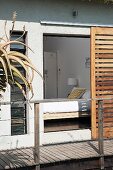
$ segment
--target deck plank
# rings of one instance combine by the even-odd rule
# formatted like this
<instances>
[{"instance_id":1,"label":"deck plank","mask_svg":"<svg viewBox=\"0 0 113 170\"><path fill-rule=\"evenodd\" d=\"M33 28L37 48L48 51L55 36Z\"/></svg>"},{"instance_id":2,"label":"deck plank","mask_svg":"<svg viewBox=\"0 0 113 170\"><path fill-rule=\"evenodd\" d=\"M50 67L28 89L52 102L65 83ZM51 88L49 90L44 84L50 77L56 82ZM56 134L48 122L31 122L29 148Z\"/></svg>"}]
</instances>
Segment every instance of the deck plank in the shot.
<instances>
[{"instance_id":1,"label":"deck plank","mask_svg":"<svg viewBox=\"0 0 113 170\"><path fill-rule=\"evenodd\" d=\"M54 145L42 146L40 148L40 164L48 164L65 161L76 160L81 160L85 158L99 158L98 149L98 142L96 141L88 141L84 142L80 142L61 144ZM28 148L16 149L11 150L1 151L0 154L0 169L7 169L23 167L36 165L35 164L34 159L34 148L32 147ZM105 140L104 143L104 152L105 156L113 156L113 139L111 140Z\"/></svg>"},{"instance_id":2,"label":"deck plank","mask_svg":"<svg viewBox=\"0 0 113 170\"><path fill-rule=\"evenodd\" d=\"M69 148L67 148L63 146L59 146L58 148L58 152L59 151L65 155L67 157L69 158L67 159L74 159L75 157L73 154L73 152L70 152Z\"/></svg>"},{"instance_id":3,"label":"deck plank","mask_svg":"<svg viewBox=\"0 0 113 170\"><path fill-rule=\"evenodd\" d=\"M13 162L11 157L9 157L9 155L7 153L3 152L1 153L0 154L0 158L2 158L2 159L5 163L5 167L7 167L7 169L10 169L15 167L15 163Z\"/></svg>"},{"instance_id":4,"label":"deck plank","mask_svg":"<svg viewBox=\"0 0 113 170\"><path fill-rule=\"evenodd\" d=\"M65 157L63 157L54 151L49 147L46 147L46 152L47 152L53 156L57 162L59 162L65 159L63 158ZM42 148L41 147L41 149L42 149Z\"/></svg>"},{"instance_id":5,"label":"deck plank","mask_svg":"<svg viewBox=\"0 0 113 170\"><path fill-rule=\"evenodd\" d=\"M29 149L24 149L20 150L18 149L16 150L17 152L18 157L24 161L25 163L26 161L26 165L29 166L34 163L34 161L27 150Z\"/></svg>"},{"instance_id":6,"label":"deck plank","mask_svg":"<svg viewBox=\"0 0 113 170\"><path fill-rule=\"evenodd\" d=\"M45 151L42 147L41 152L41 153L45 155L45 159L47 157L48 158L50 163L56 162L56 158L53 158L55 157L46 151L48 150Z\"/></svg>"},{"instance_id":7,"label":"deck plank","mask_svg":"<svg viewBox=\"0 0 113 170\"><path fill-rule=\"evenodd\" d=\"M81 160L83 158L89 158L95 156L95 155L98 156L97 153L95 153L94 149L84 143L82 143L84 144L80 146L77 144L78 145L74 144L71 144L70 147L72 150L76 150L77 155L76 156L78 160L80 156Z\"/></svg>"},{"instance_id":8,"label":"deck plank","mask_svg":"<svg viewBox=\"0 0 113 170\"><path fill-rule=\"evenodd\" d=\"M0 156L0 168L1 170L5 168L3 167L6 167L6 164L2 158Z\"/></svg>"},{"instance_id":9,"label":"deck plank","mask_svg":"<svg viewBox=\"0 0 113 170\"><path fill-rule=\"evenodd\" d=\"M17 168L21 166L22 166L22 160L19 164L18 159L18 158L17 154L14 154L14 152L8 151L5 153L6 152L2 152L2 154L6 155L7 159L8 158L10 166L11 164L12 166L13 167ZM5 160L5 159L4 158L4 160Z\"/></svg>"},{"instance_id":10,"label":"deck plank","mask_svg":"<svg viewBox=\"0 0 113 170\"><path fill-rule=\"evenodd\" d=\"M15 149L17 150L14 150L10 152L8 152L9 154L12 158L12 159L14 162L16 166L16 168L23 167L27 166L28 165L27 162L24 157L26 156L24 155L23 154L22 149L20 153L19 152L20 149Z\"/></svg>"},{"instance_id":11,"label":"deck plank","mask_svg":"<svg viewBox=\"0 0 113 170\"><path fill-rule=\"evenodd\" d=\"M56 154L57 157L60 158L60 161L66 160L70 159L68 157L58 150L57 145L52 145L54 146L45 147L44 149L46 150L47 148L50 152L51 154L51 152L55 154L54 155Z\"/></svg>"},{"instance_id":12,"label":"deck plank","mask_svg":"<svg viewBox=\"0 0 113 170\"><path fill-rule=\"evenodd\" d=\"M71 155L70 157L72 158L70 159L77 159L81 158L77 152L78 151L73 150L70 146L68 147L67 147L64 145L61 147L64 148L65 152L66 151L68 155Z\"/></svg>"}]
</instances>

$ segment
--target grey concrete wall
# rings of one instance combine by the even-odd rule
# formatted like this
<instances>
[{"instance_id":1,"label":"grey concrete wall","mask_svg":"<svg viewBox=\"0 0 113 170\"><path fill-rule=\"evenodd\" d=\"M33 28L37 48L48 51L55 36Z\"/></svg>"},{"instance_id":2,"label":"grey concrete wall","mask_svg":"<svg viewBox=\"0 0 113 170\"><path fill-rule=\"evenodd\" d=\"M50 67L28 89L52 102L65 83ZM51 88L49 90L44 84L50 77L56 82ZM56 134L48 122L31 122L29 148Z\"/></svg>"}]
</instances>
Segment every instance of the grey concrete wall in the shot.
<instances>
[{"instance_id":1,"label":"grey concrete wall","mask_svg":"<svg viewBox=\"0 0 113 170\"><path fill-rule=\"evenodd\" d=\"M81 0L11 0L9 1L5 0L1 0L0 3L0 19L11 19L12 13L13 11L17 11L18 15L17 20L21 21L38 22L41 20L53 21L68 22L77 23L75 22L85 23L89 23L108 24L112 24L113 22L113 5L108 5L99 3L85 2ZM78 16L74 18L72 15L72 13L73 9L78 11Z\"/></svg>"}]
</instances>

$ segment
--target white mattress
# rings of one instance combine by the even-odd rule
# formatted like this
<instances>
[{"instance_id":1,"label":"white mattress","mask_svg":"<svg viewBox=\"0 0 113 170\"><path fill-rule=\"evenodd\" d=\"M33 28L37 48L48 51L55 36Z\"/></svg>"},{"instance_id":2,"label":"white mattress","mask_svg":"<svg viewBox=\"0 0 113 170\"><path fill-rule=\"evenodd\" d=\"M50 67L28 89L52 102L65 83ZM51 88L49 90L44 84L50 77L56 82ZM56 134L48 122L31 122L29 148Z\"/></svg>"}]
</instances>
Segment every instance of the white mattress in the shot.
<instances>
[{"instance_id":1,"label":"white mattress","mask_svg":"<svg viewBox=\"0 0 113 170\"><path fill-rule=\"evenodd\" d=\"M90 109L90 102L88 101L66 101L64 102L58 102L44 103L40 105L42 105L41 107L43 111L43 113L50 112L50 113L59 112L70 112L85 111L89 111Z\"/></svg>"},{"instance_id":2,"label":"white mattress","mask_svg":"<svg viewBox=\"0 0 113 170\"><path fill-rule=\"evenodd\" d=\"M71 112L78 111L79 110L79 106L78 101L67 101L69 102L65 101L67 102L55 102L51 103L53 102L49 103L44 103L42 106L43 113L50 112L54 113L55 112Z\"/></svg>"}]
</instances>

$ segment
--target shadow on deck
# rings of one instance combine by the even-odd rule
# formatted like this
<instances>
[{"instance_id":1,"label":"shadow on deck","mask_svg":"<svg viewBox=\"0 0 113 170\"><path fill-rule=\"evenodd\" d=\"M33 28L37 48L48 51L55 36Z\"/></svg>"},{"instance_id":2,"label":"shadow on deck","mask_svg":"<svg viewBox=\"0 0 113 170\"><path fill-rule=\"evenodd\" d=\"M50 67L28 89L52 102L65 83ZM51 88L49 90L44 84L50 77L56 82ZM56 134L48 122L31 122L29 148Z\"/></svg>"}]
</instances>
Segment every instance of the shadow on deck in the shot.
<instances>
[{"instance_id":1,"label":"shadow on deck","mask_svg":"<svg viewBox=\"0 0 113 170\"><path fill-rule=\"evenodd\" d=\"M42 170L58 170L58 169L62 170L67 169L75 170L89 169L87 170L96 169L100 168L99 161L100 155L99 157L98 142L96 141L84 141L86 142L82 142L70 143L53 145L43 146L40 147L40 166ZM0 169L16 169L18 168L22 170L27 169L35 169L34 154L34 148L21 148L23 149L18 149L1 151L0 154ZM111 140L104 140L104 149L105 163L105 167L113 167L113 139L109 139Z\"/></svg>"}]
</instances>

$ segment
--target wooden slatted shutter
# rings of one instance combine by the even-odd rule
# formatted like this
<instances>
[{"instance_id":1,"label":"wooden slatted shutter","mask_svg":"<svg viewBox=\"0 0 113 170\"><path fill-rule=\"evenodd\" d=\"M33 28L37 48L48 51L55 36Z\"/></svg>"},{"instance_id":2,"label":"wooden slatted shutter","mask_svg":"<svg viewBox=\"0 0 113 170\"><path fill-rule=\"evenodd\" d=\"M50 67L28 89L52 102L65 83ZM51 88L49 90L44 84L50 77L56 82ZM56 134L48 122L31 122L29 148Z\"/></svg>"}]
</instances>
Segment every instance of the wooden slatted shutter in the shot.
<instances>
[{"instance_id":1,"label":"wooden slatted shutter","mask_svg":"<svg viewBox=\"0 0 113 170\"><path fill-rule=\"evenodd\" d=\"M92 98L113 98L113 28L107 28L97 27L93 27L95 28L91 28L91 88ZM103 107L104 108L103 112L104 120L103 118L104 126L104 137L106 138L113 137L113 100L104 100ZM93 138L97 138L97 134L98 124L97 126L98 120L98 116L97 112L98 106L97 102L94 100L93 99L91 107L92 109L92 136Z\"/></svg>"}]
</instances>

